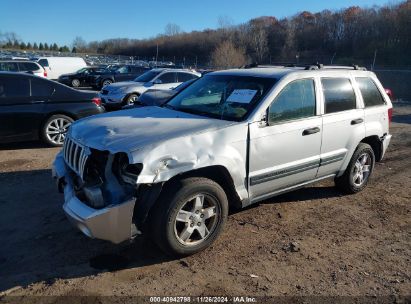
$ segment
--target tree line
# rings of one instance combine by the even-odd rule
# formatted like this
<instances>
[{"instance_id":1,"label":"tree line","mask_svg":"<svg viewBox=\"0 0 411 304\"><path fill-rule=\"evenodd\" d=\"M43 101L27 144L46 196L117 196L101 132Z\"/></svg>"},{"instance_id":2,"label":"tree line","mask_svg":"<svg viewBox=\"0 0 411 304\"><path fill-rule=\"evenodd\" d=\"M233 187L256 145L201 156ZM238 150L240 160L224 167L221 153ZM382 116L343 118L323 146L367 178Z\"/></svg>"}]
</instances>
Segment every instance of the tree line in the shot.
<instances>
[{"instance_id":1,"label":"tree line","mask_svg":"<svg viewBox=\"0 0 411 304\"><path fill-rule=\"evenodd\" d=\"M73 42L73 50L79 52L134 56L151 60L165 58L172 61L226 68L253 62L264 64L275 63L291 63L314 62L342 64L354 63L368 65L375 63L381 65L411 65L411 57L409 53L411 45L411 0L407 0L398 3L364 8L355 6L335 11L325 10L315 13L304 11L290 17L279 19L272 16L262 16L241 24L234 25L228 17L220 17L218 29L206 29L202 31L183 32L177 24L167 24L164 33L149 39L131 39L121 38L87 42L78 36Z\"/></svg>"}]
</instances>

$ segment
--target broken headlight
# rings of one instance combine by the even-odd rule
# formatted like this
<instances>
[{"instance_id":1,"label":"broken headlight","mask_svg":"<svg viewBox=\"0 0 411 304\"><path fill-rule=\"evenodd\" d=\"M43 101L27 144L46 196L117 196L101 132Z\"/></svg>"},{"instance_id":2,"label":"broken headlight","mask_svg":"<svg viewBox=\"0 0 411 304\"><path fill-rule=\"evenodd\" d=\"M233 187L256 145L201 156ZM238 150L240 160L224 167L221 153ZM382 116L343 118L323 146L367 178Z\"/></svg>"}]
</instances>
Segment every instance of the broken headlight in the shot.
<instances>
[{"instance_id":1,"label":"broken headlight","mask_svg":"<svg viewBox=\"0 0 411 304\"><path fill-rule=\"evenodd\" d=\"M129 164L129 161L127 155L123 153L120 153L116 155L113 165L113 173L116 175L120 182L122 182L130 184L136 184L137 179L143 168L143 164Z\"/></svg>"}]
</instances>

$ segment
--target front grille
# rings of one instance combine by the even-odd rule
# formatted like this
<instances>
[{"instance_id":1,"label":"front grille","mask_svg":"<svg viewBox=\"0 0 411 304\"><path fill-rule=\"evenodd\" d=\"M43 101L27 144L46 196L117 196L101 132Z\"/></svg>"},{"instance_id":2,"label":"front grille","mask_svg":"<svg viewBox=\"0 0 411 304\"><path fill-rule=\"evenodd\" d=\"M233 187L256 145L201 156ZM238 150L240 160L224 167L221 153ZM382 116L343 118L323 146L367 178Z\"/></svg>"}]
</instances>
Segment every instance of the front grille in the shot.
<instances>
[{"instance_id":1,"label":"front grille","mask_svg":"<svg viewBox=\"0 0 411 304\"><path fill-rule=\"evenodd\" d=\"M84 174L86 163L90 154L91 154L90 150L88 147L80 145L80 144L75 142L74 140L67 136L63 148L63 152L65 163L82 179L84 178Z\"/></svg>"},{"instance_id":2,"label":"front grille","mask_svg":"<svg viewBox=\"0 0 411 304\"><path fill-rule=\"evenodd\" d=\"M106 95L110 92L107 90L103 90L101 91L102 95Z\"/></svg>"}]
</instances>

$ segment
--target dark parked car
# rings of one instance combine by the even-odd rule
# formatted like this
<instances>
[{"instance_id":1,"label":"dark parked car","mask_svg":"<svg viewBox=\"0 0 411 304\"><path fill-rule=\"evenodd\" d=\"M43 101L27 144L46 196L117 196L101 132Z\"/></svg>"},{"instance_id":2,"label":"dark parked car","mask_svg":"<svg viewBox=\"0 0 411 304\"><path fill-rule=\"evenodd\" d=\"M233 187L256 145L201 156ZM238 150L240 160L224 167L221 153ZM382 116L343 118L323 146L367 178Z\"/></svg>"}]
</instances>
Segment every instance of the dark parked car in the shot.
<instances>
[{"instance_id":1,"label":"dark parked car","mask_svg":"<svg viewBox=\"0 0 411 304\"><path fill-rule=\"evenodd\" d=\"M193 83L197 79L193 79L187 81L172 89L168 90L154 89L150 89L144 92L133 105L126 105L121 109L129 109L134 107L149 106L161 106L166 103L169 99Z\"/></svg>"},{"instance_id":2,"label":"dark parked car","mask_svg":"<svg viewBox=\"0 0 411 304\"><path fill-rule=\"evenodd\" d=\"M100 67L94 66L90 67L88 67L82 68L74 73L65 74L61 75L58 79L58 83L59 82L72 87L87 87L91 86L91 84L90 80L93 79L93 76L100 75L106 73L106 69Z\"/></svg>"},{"instance_id":3,"label":"dark parked car","mask_svg":"<svg viewBox=\"0 0 411 304\"><path fill-rule=\"evenodd\" d=\"M101 105L101 101L94 92L84 91L79 91L53 81L27 74L6 72L0 72L0 142L8 142L41 139L48 144L54 146L62 146L68 128L73 121L88 116L104 112L104 108Z\"/></svg>"},{"instance_id":4,"label":"dark parked car","mask_svg":"<svg viewBox=\"0 0 411 304\"><path fill-rule=\"evenodd\" d=\"M120 65L114 69L107 69L100 75L94 75L90 77L91 86L97 89L100 89L105 86L115 82L126 81L132 80L149 70L149 68L139 66L129 65Z\"/></svg>"},{"instance_id":5,"label":"dark parked car","mask_svg":"<svg viewBox=\"0 0 411 304\"><path fill-rule=\"evenodd\" d=\"M44 68L40 65L38 63L26 60L0 60L0 71L15 72L22 72L32 74L36 76L43 77L47 77L47 73Z\"/></svg>"}]
</instances>

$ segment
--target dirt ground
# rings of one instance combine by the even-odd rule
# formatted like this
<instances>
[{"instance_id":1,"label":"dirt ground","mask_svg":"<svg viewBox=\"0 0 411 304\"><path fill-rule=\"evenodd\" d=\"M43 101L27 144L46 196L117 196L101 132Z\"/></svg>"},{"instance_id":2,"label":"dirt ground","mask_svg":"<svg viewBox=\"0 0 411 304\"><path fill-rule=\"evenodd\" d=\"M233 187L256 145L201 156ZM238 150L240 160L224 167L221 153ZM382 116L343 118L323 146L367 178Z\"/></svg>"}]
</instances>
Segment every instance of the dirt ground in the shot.
<instances>
[{"instance_id":1,"label":"dirt ground","mask_svg":"<svg viewBox=\"0 0 411 304\"><path fill-rule=\"evenodd\" d=\"M169 259L150 242L140 239L118 246L102 241L88 239L69 224L62 211L62 197L51 178L51 163L58 149L43 147L40 143L0 145L0 295L49 296L102 296L107 295L130 296L208 296L212 295L241 296L327 296L371 296L373 300L388 296L389 302L401 302L400 298L411 294L411 103L396 104L394 122L390 128L394 136L384 161L376 165L374 174L367 189L356 195L344 196L334 189L332 181L322 182L301 190L274 198L253 207L231 215L223 235L207 250L193 256L178 260Z\"/></svg>"}]
</instances>

